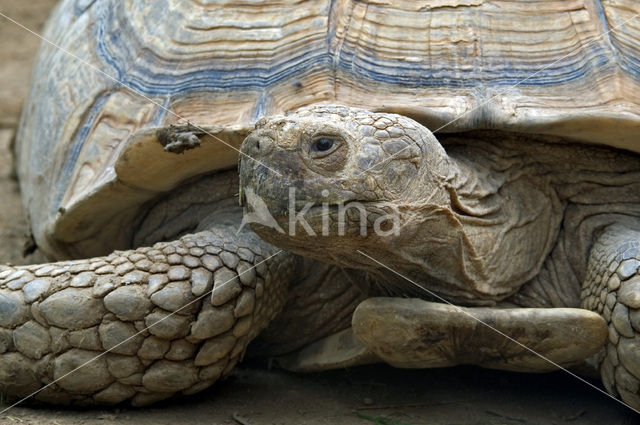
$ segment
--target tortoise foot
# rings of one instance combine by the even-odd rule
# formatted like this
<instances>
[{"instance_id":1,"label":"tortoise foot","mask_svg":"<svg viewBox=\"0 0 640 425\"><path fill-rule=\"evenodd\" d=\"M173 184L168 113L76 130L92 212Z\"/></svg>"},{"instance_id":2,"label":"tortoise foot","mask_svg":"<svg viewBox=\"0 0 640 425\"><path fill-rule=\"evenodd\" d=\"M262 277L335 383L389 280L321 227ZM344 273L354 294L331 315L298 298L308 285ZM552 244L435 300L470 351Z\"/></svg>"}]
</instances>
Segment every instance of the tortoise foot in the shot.
<instances>
[{"instance_id":1,"label":"tortoise foot","mask_svg":"<svg viewBox=\"0 0 640 425\"><path fill-rule=\"evenodd\" d=\"M356 337L381 358L393 366L407 368L422 368L451 366L461 364L473 364L485 367L514 371L533 372L551 371L558 368L551 361L564 367L580 364L587 358L601 350L607 335L607 328L603 319L597 314L583 309L565 308L527 308L505 309L481 307L459 307L416 299L388 298L371 298L360 304L353 316L353 327Z\"/></svg>"}]
</instances>

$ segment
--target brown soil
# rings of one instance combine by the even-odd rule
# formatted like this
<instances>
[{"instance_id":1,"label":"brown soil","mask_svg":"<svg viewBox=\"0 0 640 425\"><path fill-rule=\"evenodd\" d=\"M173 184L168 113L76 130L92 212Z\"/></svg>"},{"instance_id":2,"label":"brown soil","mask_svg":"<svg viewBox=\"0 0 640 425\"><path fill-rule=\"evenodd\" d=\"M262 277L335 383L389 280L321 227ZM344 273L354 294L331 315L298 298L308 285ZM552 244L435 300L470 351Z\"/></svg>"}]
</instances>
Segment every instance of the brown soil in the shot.
<instances>
[{"instance_id":1,"label":"brown soil","mask_svg":"<svg viewBox=\"0 0 640 425\"><path fill-rule=\"evenodd\" d=\"M540 375L499 372L470 367L430 370L399 370L384 366L362 367L319 374L299 375L277 370L268 371L265 364L246 363L235 370L231 378L198 395L170 401L154 407L138 409L71 410L25 404L12 409L0 417L0 424L108 424L112 423L136 425L159 424L379 424L595 424L637 424L637 415L615 401L563 372ZM10 144L28 85L29 68L39 42L36 37L0 16L0 198L0 261L17 264L38 261L42 258L37 252L26 259L21 255L27 233L27 224L22 212L17 185L11 178ZM45 18L55 2L51 0L34 0L28 1L0 0L0 11L33 30L40 31Z\"/></svg>"}]
</instances>

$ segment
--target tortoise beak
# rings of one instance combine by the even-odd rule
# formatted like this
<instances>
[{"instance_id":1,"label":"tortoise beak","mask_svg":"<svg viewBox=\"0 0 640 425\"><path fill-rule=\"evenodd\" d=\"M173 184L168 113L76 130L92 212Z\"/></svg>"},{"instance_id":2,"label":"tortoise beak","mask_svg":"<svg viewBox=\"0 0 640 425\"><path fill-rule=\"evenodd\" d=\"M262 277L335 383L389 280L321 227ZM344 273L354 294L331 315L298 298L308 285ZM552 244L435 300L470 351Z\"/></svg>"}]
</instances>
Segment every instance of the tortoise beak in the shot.
<instances>
[{"instance_id":1,"label":"tortoise beak","mask_svg":"<svg viewBox=\"0 0 640 425\"><path fill-rule=\"evenodd\" d=\"M282 174L287 174L279 166L282 162L280 157L283 153L274 148L275 142L273 132L269 130L255 130L243 142L240 149L241 155L239 165L240 186L239 195L240 206L246 210L251 207L250 203L247 198L248 191L264 200L269 208L279 210L281 206L276 200L286 200L287 178Z\"/></svg>"},{"instance_id":2,"label":"tortoise beak","mask_svg":"<svg viewBox=\"0 0 640 425\"><path fill-rule=\"evenodd\" d=\"M240 160L238 165L238 169L240 177L239 198L239 205L243 208L247 206L246 191L247 186L255 175L256 169L256 164L250 164L250 162L261 162L259 158L264 158L265 155L273 149L272 134L267 134L262 130L257 130L252 132L246 137L241 146L240 153Z\"/></svg>"}]
</instances>

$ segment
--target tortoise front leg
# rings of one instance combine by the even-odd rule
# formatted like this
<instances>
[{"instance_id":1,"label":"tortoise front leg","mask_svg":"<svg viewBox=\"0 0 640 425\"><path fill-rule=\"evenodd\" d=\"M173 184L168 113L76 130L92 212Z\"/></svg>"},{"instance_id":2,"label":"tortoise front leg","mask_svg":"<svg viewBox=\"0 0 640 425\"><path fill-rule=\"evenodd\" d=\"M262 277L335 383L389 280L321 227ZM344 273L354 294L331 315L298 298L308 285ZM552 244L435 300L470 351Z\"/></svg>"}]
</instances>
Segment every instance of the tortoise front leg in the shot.
<instances>
[{"instance_id":1,"label":"tortoise front leg","mask_svg":"<svg viewBox=\"0 0 640 425\"><path fill-rule=\"evenodd\" d=\"M591 251L582 293L582 307L601 313L608 323L609 336L604 355L600 363L600 371L603 383L610 393L618 396L635 409L640 409L640 278L638 274L640 263L640 232L620 225L615 225L607 228L598 236Z\"/></svg>"},{"instance_id":2,"label":"tortoise front leg","mask_svg":"<svg viewBox=\"0 0 640 425\"><path fill-rule=\"evenodd\" d=\"M49 383L54 383L36 395L35 399L58 404L113 404L127 401L134 405L146 405L173 395L196 393L227 375L242 356L249 341L278 314L285 300L285 292L294 268L293 256L277 249L263 242L251 231L236 235L234 226L226 225L182 237L177 241L157 243L151 247L115 252L107 257L22 267L1 267L0 275L0 392L13 397L26 397Z\"/></svg>"},{"instance_id":3,"label":"tortoise front leg","mask_svg":"<svg viewBox=\"0 0 640 425\"><path fill-rule=\"evenodd\" d=\"M461 307L417 299L395 298L370 298L359 305L353 316L353 330L356 337L370 350L392 366L406 368L425 368L472 364L497 369L528 372L554 371L558 366L567 367L580 364L587 358L599 352L606 338L606 325L600 316L584 309L566 308L513 308Z\"/></svg>"}]
</instances>

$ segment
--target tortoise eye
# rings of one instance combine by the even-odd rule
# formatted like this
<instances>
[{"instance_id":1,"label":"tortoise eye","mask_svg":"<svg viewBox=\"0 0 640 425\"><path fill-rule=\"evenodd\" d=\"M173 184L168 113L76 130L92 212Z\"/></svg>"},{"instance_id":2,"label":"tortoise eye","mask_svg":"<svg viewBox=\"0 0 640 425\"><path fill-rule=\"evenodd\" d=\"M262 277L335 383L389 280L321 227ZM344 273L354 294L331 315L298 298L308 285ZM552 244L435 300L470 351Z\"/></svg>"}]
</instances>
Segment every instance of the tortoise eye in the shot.
<instances>
[{"instance_id":1,"label":"tortoise eye","mask_svg":"<svg viewBox=\"0 0 640 425\"><path fill-rule=\"evenodd\" d=\"M315 141L314 141L311 147L311 151L320 152L325 152L329 150L334 146L334 142L332 139L326 138L321 138Z\"/></svg>"},{"instance_id":2,"label":"tortoise eye","mask_svg":"<svg viewBox=\"0 0 640 425\"><path fill-rule=\"evenodd\" d=\"M301 152L302 156L314 170L321 173L337 171L344 167L349 151L347 142L342 136L335 134L324 134L317 134L304 141L306 148Z\"/></svg>"},{"instance_id":3,"label":"tortoise eye","mask_svg":"<svg viewBox=\"0 0 640 425\"><path fill-rule=\"evenodd\" d=\"M318 136L312 140L309 146L309 157L316 159L320 159L332 154L343 144L341 138L334 137L328 136Z\"/></svg>"}]
</instances>

